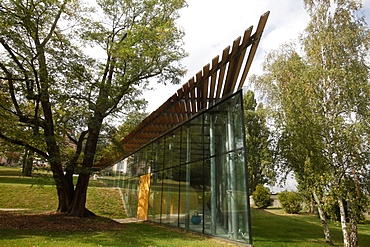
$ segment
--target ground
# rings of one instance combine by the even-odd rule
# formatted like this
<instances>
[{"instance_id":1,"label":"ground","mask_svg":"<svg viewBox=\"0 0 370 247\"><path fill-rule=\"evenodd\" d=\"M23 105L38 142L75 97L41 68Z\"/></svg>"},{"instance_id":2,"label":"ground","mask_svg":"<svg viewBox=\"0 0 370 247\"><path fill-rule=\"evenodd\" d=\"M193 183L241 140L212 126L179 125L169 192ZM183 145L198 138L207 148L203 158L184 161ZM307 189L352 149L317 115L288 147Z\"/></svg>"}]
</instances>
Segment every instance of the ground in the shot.
<instances>
[{"instance_id":1,"label":"ground","mask_svg":"<svg viewBox=\"0 0 370 247\"><path fill-rule=\"evenodd\" d=\"M15 212L0 212L0 229L35 230L67 231L76 231L83 230L81 231L111 230L122 229L126 226L110 219L101 217L96 217L82 218L67 216L68 215L52 212L48 213L36 214L27 214Z\"/></svg>"}]
</instances>

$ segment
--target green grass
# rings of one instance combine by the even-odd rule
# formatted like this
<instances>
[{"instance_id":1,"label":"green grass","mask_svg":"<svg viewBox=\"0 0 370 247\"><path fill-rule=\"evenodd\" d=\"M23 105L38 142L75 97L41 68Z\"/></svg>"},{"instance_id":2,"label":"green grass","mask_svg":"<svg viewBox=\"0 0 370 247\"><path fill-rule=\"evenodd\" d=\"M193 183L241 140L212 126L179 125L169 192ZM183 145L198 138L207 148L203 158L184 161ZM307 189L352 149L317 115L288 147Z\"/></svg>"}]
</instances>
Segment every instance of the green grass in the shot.
<instances>
[{"instance_id":1,"label":"green grass","mask_svg":"<svg viewBox=\"0 0 370 247\"><path fill-rule=\"evenodd\" d=\"M80 231L69 232L47 231L13 230L0 229L0 246L119 246L200 246L204 247L213 246L225 246L227 243L192 234L179 230L175 230L149 223L131 223L125 225L124 230ZM265 210L251 209L252 223L253 245L257 247L322 247L326 246L320 221L315 215L306 214L294 215L287 215L280 209L271 209ZM12 169L0 167L0 208L17 208L28 209L22 212L36 212L54 211L57 206L56 190L52 183L41 186L36 186L32 183L34 178L22 178ZM104 187L96 181L92 181L88 190L87 207L100 216L111 218L126 218L120 195L118 190ZM359 247L370 247L370 221L359 225ZM343 246L341 230L339 223L329 222L335 246Z\"/></svg>"},{"instance_id":2,"label":"green grass","mask_svg":"<svg viewBox=\"0 0 370 247\"><path fill-rule=\"evenodd\" d=\"M223 242L180 231L170 230L147 223L131 223L126 225L124 230L114 231L107 230L98 232L94 231L63 232L37 231L27 231L1 230L0 235L0 246L5 246L9 247L16 246L29 247L33 246L54 247L68 247L72 246L77 247L104 246L144 246L146 247L151 246L172 247L176 246L189 247L211 247L234 246Z\"/></svg>"},{"instance_id":3,"label":"green grass","mask_svg":"<svg viewBox=\"0 0 370 247\"><path fill-rule=\"evenodd\" d=\"M34 172L31 177L23 177L20 168L12 168L1 166L0 167L0 184L14 184L32 186L37 186L42 187L48 185L55 185L51 172L39 171ZM93 180L90 180L89 185L93 187L105 187L105 186L102 182ZM75 185L77 181L77 177L74 177L74 183Z\"/></svg>"},{"instance_id":4,"label":"green grass","mask_svg":"<svg viewBox=\"0 0 370 247\"><path fill-rule=\"evenodd\" d=\"M304 247L311 247L328 246L325 241L320 220L315 215L309 214L290 215L286 214L280 209L272 209L264 210L254 209L251 211L252 223L252 232L255 247L271 247L275 246ZM359 230L359 246L364 247L370 247L370 222L367 221L366 224L361 224L358 226ZM343 246L341 228L339 223L329 222L329 225L335 246Z\"/></svg>"}]
</instances>

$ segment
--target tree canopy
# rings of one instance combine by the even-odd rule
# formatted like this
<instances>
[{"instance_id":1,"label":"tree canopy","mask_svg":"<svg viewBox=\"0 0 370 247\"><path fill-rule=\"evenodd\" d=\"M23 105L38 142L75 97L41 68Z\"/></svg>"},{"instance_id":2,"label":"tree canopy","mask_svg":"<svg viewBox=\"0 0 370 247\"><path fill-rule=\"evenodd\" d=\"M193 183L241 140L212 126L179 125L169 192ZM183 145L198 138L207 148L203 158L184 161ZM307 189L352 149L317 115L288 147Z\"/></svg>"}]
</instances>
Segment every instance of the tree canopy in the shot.
<instances>
[{"instance_id":1,"label":"tree canopy","mask_svg":"<svg viewBox=\"0 0 370 247\"><path fill-rule=\"evenodd\" d=\"M9 143L19 145L45 159L50 163L57 189L59 201L58 211L80 216L89 215L89 211L85 207L87 185L94 161L99 138L106 125L129 110L141 108L146 102L140 98L143 89L147 89L149 78L154 78L162 83L177 83L185 71L179 61L186 55L181 46L183 33L176 24L179 9L185 6L185 1L155 0L124 0L118 1L98 0L94 6L89 6L78 0L45 0L41 1L5 0L0 3L0 20L2 24L0 28L0 75L2 95L0 102L0 115L5 123L0 130L0 138ZM78 182L74 188L72 176L75 172L79 174Z\"/></svg>"}]
</instances>

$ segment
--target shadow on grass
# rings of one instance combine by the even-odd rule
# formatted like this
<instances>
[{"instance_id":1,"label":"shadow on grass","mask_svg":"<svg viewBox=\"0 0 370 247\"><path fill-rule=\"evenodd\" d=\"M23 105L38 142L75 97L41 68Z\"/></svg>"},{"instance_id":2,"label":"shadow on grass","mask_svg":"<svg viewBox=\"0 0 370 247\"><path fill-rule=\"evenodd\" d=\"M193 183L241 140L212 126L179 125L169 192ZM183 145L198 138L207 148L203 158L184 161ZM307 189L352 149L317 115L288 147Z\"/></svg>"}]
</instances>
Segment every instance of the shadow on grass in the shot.
<instances>
[{"instance_id":1,"label":"shadow on grass","mask_svg":"<svg viewBox=\"0 0 370 247\"><path fill-rule=\"evenodd\" d=\"M274 213L275 209L262 210L260 209L251 209L252 223L252 228L253 242L255 247L276 246L328 246L325 242L323 231L319 218L314 215L307 214L291 215L279 215L280 212ZM359 225L359 246L370 246L370 232L369 234L370 226L368 225ZM334 243L337 246L342 246L342 235L340 225L332 222L328 222Z\"/></svg>"},{"instance_id":2,"label":"shadow on grass","mask_svg":"<svg viewBox=\"0 0 370 247\"><path fill-rule=\"evenodd\" d=\"M7 184L30 185L28 186L46 186L55 185L55 181L53 179L51 174L35 174L31 177L15 176L0 176L0 183ZM96 180L90 180L89 182L89 186L92 187L107 187L102 181ZM74 176L74 184L76 184L78 178Z\"/></svg>"},{"instance_id":3,"label":"shadow on grass","mask_svg":"<svg viewBox=\"0 0 370 247\"><path fill-rule=\"evenodd\" d=\"M230 244L180 231L167 229L143 222L145 223L136 223L124 224L123 229L115 230L89 231L75 231L71 232L49 231L41 231L12 230L2 229L0 233L0 246L34 246L39 244L43 246L61 246L59 247L70 246L147 246L181 246L185 247L190 246L202 247L219 246L236 246Z\"/></svg>"},{"instance_id":4,"label":"shadow on grass","mask_svg":"<svg viewBox=\"0 0 370 247\"><path fill-rule=\"evenodd\" d=\"M42 175L44 176L23 177L0 177L0 183L9 184L25 185L34 186L54 185L55 183L51 177L50 176L46 176Z\"/></svg>"}]
</instances>

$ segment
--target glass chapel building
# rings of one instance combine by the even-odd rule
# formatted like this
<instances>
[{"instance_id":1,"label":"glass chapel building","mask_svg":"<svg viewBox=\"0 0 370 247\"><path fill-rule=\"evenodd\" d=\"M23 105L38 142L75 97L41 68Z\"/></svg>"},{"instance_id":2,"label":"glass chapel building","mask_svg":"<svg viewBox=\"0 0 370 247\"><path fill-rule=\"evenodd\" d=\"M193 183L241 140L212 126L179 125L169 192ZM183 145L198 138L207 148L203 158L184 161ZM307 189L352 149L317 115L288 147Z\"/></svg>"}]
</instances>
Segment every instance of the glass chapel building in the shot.
<instances>
[{"instance_id":1,"label":"glass chapel building","mask_svg":"<svg viewBox=\"0 0 370 247\"><path fill-rule=\"evenodd\" d=\"M256 50L269 13L267 12L260 19L256 32L252 36L252 27L245 31L243 38L235 39L230 53L230 47L226 48L220 61L218 56L212 60L212 67L208 65L193 78L186 83L157 110L150 115L131 133L122 142L126 154L123 160L114 165L113 173L103 178L121 189L127 215L158 223L250 244L252 243L247 174L245 135L242 87Z\"/></svg>"}]
</instances>

